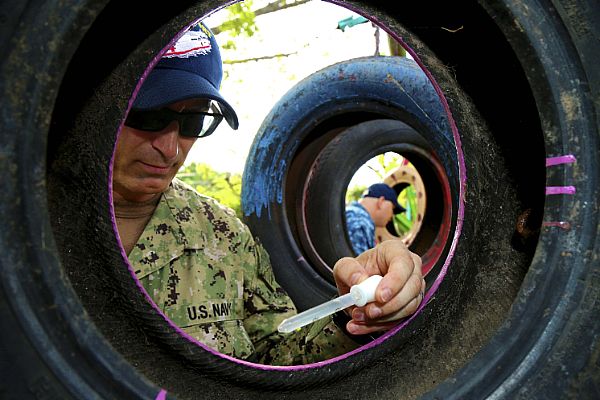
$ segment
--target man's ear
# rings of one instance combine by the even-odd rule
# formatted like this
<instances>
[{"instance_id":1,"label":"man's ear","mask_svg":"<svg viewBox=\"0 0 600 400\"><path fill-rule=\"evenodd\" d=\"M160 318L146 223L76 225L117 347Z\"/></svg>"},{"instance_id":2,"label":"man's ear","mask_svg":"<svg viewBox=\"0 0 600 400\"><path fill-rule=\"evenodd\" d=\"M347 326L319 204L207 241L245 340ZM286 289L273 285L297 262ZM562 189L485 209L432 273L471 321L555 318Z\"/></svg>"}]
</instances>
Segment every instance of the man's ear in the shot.
<instances>
[{"instance_id":1,"label":"man's ear","mask_svg":"<svg viewBox=\"0 0 600 400\"><path fill-rule=\"evenodd\" d=\"M380 196L377 201L377 206L379 209L383 207L384 202L386 201L385 197L381 196Z\"/></svg>"}]
</instances>

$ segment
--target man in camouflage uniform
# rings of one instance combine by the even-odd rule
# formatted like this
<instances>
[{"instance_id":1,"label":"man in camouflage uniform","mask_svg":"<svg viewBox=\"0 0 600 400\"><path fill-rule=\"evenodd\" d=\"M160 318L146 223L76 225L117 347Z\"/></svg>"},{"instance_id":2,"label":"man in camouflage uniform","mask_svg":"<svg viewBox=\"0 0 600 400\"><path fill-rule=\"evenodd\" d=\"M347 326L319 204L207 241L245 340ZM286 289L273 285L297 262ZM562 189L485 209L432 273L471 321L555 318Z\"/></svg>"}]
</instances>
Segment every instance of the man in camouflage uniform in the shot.
<instances>
[{"instance_id":1,"label":"man in camouflage uniform","mask_svg":"<svg viewBox=\"0 0 600 400\"><path fill-rule=\"evenodd\" d=\"M219 93L222 69L218 47L211 32L201 24L186 33L163 57L145 81L128 116L117 142L113 167L113 189L114 207L120 239L138 279L162 312L185 332L205 345L222 353L246 360L276 365L300 364L319 361L347 352L360 344L348 333L362 335L386 329L394 324L388 321L414 313L422 298L423 282L419 258L407 250L401 243L379 247L354 259L344 259L335 264L334 273L340 293L347 293L350 287L375 273L385 277L378 287L377 302L354 310L346 323L338 325L329 317L290 334L277 333L279 323L296 312L293 303L274 278L267 253L233 212L174 178L197 138L211 134L223 117L235 130L239 124L235 112Z\"/></svg>"}]
</instances>

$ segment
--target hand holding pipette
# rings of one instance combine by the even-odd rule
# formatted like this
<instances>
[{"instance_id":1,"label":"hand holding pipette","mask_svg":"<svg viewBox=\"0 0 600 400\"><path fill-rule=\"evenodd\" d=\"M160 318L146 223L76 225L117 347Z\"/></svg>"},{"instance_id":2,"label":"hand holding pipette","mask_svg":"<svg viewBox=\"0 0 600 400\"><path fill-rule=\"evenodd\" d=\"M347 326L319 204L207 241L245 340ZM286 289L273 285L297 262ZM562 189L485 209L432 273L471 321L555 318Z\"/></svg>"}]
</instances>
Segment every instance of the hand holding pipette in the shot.
<instances>
[{"instance_id":1,"label":"hand holding pipette","mask_svg":"<svg viewBox=\"0 0 600 400\"><path fill-rule=\"evenodd\" d=\"M278 326L278 331L282 333L288 333L300 328L313 322L342 310L348 307L355 305L361 307L375 300L375 293L377 286L382 279L381 275L373 275L368 278L359 284L355 285L350 288L350 292L344 295L333 299L322 304L307 310L285 320Z\"/></svg>"},{"instance_id":2,"label":"hand holding pipette","mask_svg":"<svg viewBox=\"0 0 600 400\"><path fill-rule=\"evenodd\" d=\"M421 260L419 256L410 252L400 240L386 240L375 247L355 257L345 257L336 262L333 273L339 294L348 293L353 285L359 284L370 276L379 275L384 277L377 286L375 300L361 307L357 306L349 308L346 312L351 312L351 320L346 323L345 330L352 335L362 335L389 330L400 320L410 315L416 311L424 298L422 294L426 287L421 268Z\"/></svg>"}]
</instances>

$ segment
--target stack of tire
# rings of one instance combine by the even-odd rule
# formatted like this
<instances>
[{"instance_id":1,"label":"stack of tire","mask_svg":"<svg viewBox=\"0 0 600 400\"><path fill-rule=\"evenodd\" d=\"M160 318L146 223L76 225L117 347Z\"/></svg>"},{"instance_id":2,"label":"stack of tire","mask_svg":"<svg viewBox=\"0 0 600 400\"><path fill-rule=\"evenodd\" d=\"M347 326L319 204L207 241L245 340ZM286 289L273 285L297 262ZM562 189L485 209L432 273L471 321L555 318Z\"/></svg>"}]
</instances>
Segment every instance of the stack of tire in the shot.
<instances>
[{"instance_id":1,"label":"stack of tire","mask_svg":"<svg viewBox=\"0 0 600 400\"><path fill-rule=\"evenodd\" d=\"M600 263L599 259L600 85L600 8L595 0L490 0L455 2L388 2L383 0L335 2L373 19L404 45L415 61L373 58L348 61L315 73L285 95L263 122L244 173L246 221L268 249L278 278L302 309L332 295L331 260L346 252L338 192L330 203L320 203L330 224L317 224L315 189L347 177L334 177L326 162L326 148L342 149L347 143L370 143L349 149L357 162L386 149L409 153L423 162L420 171L432 171L432 186L444 200L427 210L440 217L431 236L442 240L417 240L421 254L437 247L428 283L427 305L413 318L356 351L321 364L278 368L224 357L184 339L136 288L116 237L110 202L111 159L117 133L138 83L171 39L192 21L228 4L224 1L149 2L20 0L0 5L1 96L0 163L0 328L0 399L130 399L302 398L587 399L600 398ZM380 127L369 138L347 139L362 126L382 120L395 126ZM356 167L352 162L340 170L351 171Z\"/></svg>"}]
</instances>

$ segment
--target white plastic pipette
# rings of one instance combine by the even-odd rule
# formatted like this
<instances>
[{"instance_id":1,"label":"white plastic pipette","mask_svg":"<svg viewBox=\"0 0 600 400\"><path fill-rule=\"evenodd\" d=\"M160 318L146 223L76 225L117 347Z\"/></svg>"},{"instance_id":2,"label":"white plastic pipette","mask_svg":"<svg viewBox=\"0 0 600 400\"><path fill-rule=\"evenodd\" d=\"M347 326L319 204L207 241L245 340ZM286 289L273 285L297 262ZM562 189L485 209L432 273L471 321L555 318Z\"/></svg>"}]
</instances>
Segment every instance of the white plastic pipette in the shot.
<instances>
[{"instance_id":1,"label":"white plastic pipette","mask_svg":"<svg viewBox=\"0 0 600 400\"><path fill-rule=\"evenodd\" d=\"M359 284L355 285L350 288L350 292L346 294L304 311L296 315L282 321L278 327L278 331L282 333L289 333L313 322L342 310L353 305L361 307L375 299L375 291L383 276L373 275L368 278Z\"/></svg>"}]
</instances>

